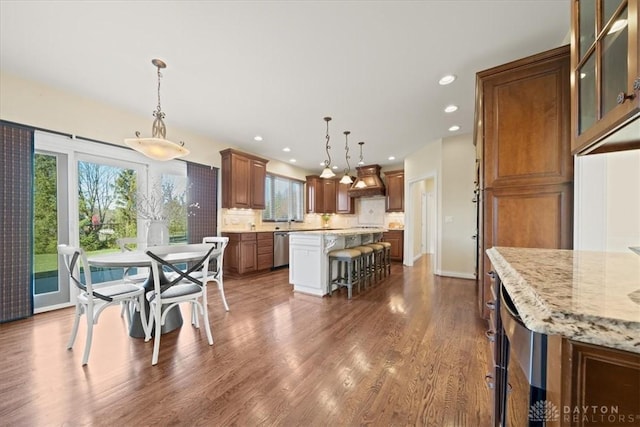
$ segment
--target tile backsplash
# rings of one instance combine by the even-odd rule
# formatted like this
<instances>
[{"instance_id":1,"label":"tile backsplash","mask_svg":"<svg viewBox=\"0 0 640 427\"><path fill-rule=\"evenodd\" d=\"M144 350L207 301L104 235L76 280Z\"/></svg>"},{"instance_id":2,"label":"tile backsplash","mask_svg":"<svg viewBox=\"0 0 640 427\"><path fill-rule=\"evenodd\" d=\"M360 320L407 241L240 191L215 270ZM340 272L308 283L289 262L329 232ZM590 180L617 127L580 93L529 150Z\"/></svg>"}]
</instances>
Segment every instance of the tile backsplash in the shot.
<instances>
[{"instance_id":1,"label":"tile backsplash","mask_svg":"<svg viewBox=\"0 0 640 427\"><path fill-rule=\"evenodd\" d=\"M355 215L337 214L332 214L329 223L329 228L350 228L372 226L391 228L404 228L404 213L385 213L385 197L356 198ZM262 210L238 209L221 209L221 231L251 231L254 224L255 230L264 231L279 229L288 229L290 225L285 222L262 222ZM303 222L291 223L290 229L317 229L323 226L320 214L305 214Z\"/></svg>"}]
</instances>

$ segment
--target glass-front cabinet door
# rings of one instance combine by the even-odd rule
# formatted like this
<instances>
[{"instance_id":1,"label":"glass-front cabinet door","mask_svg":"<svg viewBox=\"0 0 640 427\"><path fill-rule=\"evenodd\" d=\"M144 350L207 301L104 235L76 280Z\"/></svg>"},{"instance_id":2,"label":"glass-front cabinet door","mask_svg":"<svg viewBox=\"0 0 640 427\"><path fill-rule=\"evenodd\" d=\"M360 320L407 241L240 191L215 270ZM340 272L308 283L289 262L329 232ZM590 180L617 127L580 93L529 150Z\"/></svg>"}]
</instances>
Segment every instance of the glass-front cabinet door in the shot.
<instances>
[{"instance_id":1,"label":"glass-front cabinet door","mask_svg":"<svg viewBox=\"0 0 640 427\"><path fill-rule=\"evenodd\" d=\"M591 151L610 151L616 149L640 148L640 47L638 27L639 23L639 0L574 0L572 11L572 78L572 150L574 154ZM609 139L618 146L602 146L599 141L631 122L633 128L638 130L637 138L633 137L633 132L624 140Z\"/></svg>"}]
</instances>

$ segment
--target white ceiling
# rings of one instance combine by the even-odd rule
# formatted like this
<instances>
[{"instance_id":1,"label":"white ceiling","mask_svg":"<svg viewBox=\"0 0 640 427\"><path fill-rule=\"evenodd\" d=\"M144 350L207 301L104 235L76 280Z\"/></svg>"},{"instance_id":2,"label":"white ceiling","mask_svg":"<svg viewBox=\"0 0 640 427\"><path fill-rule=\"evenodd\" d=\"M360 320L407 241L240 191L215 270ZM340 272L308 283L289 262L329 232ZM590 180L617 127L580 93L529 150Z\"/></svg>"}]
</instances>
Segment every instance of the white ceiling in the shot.
<instances>
[{"instance_id":1,"label":"white ceiling","mask_svg":"<svg viewBox=\"0 0 640 427\"><path fill-rule=\"evenodd\" d=\"M565 44L570 26L570 0L488 1L26 1L0 0L0 66L7 72L96 99L149 118L149 134L156 101L156 71L150 61L158 57L168 63L160 86L168 139L183 139L172 131L172 126L188 129L218 142L283 161L295 158L299 166L313 171L325 158L325 115L334 117L330 125L332 156L341 169L345 167L344 130L350 130L352 168L357 162L358 141L364 141L364 159L367 164L396 165L428 141L472 131L476 72ZM459 76L450 86L438 86L438 79L449 72ZM459 106L457 113L445 114L443 108L451 103ZM462 127L458 132L447 131L455 123ZM259 134L265 139L259 143L252 138Z\"/></svg>"}]
</instances>

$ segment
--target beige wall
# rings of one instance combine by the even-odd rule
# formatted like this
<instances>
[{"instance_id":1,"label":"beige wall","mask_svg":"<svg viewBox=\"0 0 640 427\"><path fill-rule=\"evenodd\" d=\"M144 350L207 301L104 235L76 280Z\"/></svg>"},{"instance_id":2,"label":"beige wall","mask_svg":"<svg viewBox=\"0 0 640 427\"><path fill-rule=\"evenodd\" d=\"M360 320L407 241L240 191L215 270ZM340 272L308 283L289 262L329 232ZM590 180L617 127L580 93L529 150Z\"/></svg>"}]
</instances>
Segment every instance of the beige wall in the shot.
<instances>
[{"instance_id":1,"label":"beige wall","mask_svg":"<svg viewBox=\"0 0 640 427\"><path fill-rule=\"evenodd\" d=\"M118 145L124 146L124 139L134 137L137 130L143 135L151 136L152 114L143 117L87 98L83 96L66 92L4 72L0 70L0 118L5 120L48 130ZM219 167L221 163L219 151L230 147L203 135L199 135L177 127L171 123L171 117L166 117L167 138L176 141L184 141L186 147L192 152L183 160ZM309 172L275 160L270 160L266 167L268 171L303 180Z\"/></svg>"},{"instance_id":2,"label":"beige wall","mask_svg":"<svg viewBox=\"0 0 640 427\"><path fill-rule=\"evenodd\" d=\"M471 133L458 136L435 140L425 144L422 148L405 159L406 194L412 195L406 206L407 222L410 226L409 242L405 242L405 263L411 265L416 257L420 255L421 231L421 191L435 194L435 221L427 221L427 226L435 222L435 252L432 259L435 273L441 275L474 279L475 267L475 241L470 238L475 232L476 212L472 202L475 158L475 151Z\"/></svg>"}]
</instances>

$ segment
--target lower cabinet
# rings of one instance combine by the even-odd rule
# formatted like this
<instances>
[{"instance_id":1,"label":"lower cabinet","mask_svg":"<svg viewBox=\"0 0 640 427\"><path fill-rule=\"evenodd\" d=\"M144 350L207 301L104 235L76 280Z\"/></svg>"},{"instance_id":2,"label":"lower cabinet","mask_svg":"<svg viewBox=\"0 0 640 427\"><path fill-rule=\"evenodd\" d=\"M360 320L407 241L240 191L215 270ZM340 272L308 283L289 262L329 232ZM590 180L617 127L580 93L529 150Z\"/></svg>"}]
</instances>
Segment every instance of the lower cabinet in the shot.
<instances>
[{"instance_id":1,"label":"lower cabinet","mask_svg":"<svg viewBox=\"0 0 640 427\"><path fill-rule=\"evenodd\" d=\"M392 261L403 261L403 230L389 230L391 231L384 232L382 240L391 244L391 250L390 257Z\"/></svg>"},{"instance_id":2,"label":"lower cabinet","mask_svg":"<svg viewBox=\"0 0 640 427\"><path fill-rule=\"evenodd\" d=\"M271 269L273 267L274 245L274 238L273 232L257 232L257 270L259 271Z\"/></svg>"},{"instance_id":3,"label":"lower cabinet","mask_svg":"<svg viewBox=\"0 0 640 427\"><path fill-rule=\"evenodd\" d=\"M640 426L640 354L602 347L568 340L563 341L563 354L562 379L563 389L562 416L563 426L579 427L586 426Z\"/></svg>"}]
</instances>

